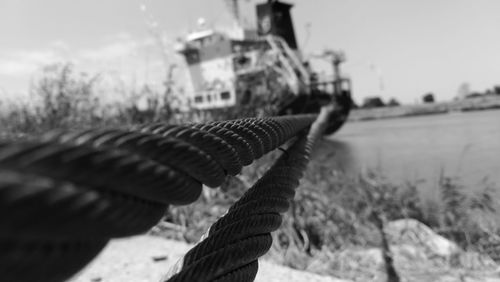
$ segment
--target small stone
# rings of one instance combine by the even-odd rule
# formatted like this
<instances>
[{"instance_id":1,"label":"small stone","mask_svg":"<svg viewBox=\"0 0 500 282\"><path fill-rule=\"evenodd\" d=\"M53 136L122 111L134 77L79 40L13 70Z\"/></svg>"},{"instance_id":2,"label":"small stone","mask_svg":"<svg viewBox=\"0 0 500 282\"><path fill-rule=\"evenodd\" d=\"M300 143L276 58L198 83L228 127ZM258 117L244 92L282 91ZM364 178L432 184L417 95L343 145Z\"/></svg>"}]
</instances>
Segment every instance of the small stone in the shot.
<instances>
[{"instance_id":1,"label":"small stone","mask_svg":"<svg viewBox=\"0 0 500 282\"><path fill-rule=\"evenodd\" d=\"M152 258L154 262L156 262L168 260L168 256L156 256Z\"/></svg>"}]
</instances>

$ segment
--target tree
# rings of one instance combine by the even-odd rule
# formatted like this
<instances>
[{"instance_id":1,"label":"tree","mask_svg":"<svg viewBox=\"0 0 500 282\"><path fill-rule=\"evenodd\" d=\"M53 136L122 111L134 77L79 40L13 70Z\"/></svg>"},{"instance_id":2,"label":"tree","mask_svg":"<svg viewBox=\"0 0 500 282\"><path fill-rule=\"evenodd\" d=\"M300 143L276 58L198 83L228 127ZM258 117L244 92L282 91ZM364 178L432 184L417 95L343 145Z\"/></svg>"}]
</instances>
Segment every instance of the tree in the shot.
<instances>
[{"instance_id":1,"label":"tree","mask_svg":"<svg viewBox=\"0 0 500 282\"><path fill-rule=\"evenodd\" d=\"M483 94L479 92L472 92L464 98L469 99L471 99L481 97L483 96Z\"/></svg>"},{"instance_id":2,"label":"tree","mask_svg":"<svg viewBox=\"0 0 500 282\"><path fill-rule=\"evenodd\" d=\"M391 98L387 104L387 106L392 107L400 106L399 100L398 102L395 98Z\"/></svg>"},{"instance_id":3,"label":"tree","mask_svg":"<svg viewBox=\"0 0 500 282\"><path fill-rule=\"evenodd\" d=\"M366 97L363 102L362 107L363 108L371 108L384 107L385 105L385 104L381 98L377 96L373 96L375 97Z\"/></svg>"},{"instance_id":4,"label":"tree","mask_svg":"<svg viewBox=\"0 0 500 282\"><path fill-rule=\"evenodd\" d=\"M493 91L496 95L500 95L500 85L496 85L495 87L494 85Z\"/></svg>"},{"instance_id":5,"label":"tree","mask_svg":"<svg viewBox=\"0 0 500 282\"><path fill-rule=\"evenodd\" d=\"M426 103L434 103L435 101L434 94L429 92L430 93L425 94L422 98L423 102Z\"/></svg>"}]
</instances>

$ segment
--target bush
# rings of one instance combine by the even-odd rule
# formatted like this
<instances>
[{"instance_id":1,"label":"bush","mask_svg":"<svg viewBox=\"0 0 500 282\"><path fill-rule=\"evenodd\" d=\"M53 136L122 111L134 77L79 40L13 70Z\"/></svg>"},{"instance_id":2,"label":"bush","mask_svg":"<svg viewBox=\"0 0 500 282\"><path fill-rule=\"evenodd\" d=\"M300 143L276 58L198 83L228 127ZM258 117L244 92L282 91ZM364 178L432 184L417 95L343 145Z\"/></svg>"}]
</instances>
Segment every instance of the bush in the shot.
<instances>
[{"instance_id":1,"label":"bush","mask_svg":"<svg viewBox=\"0 0 500 282\"><path fill-rule=\"evenodd\" d=\"M362 108L374 108L383 107L386 105L380 97L368 97L364 99L362 106Z\"/></svg>"},{"instance_id":2,"label":"bush","mask_svg":"<svg viewBox=\"0 0 500 282\"><path fill-rule=\"evenodd\" d=\"M9 105L11 110L0 115L0 124L4 130L0 136L4 138L21 138L27 135L35 136L53 129L64 130L79 130L87 128L112 127L125 127L145 123L157 122L180 123L196 120L196 112L181 113L179 109L172 106L175 99L173 93L167 91L161 93L145 84L139 91L119 89L122 100L113 104L103 104L97 95L100 81L100 75L89 75L85 73L77 73L72 64L55 64L43 68L37 81L31 85L30 93L31 103L26 103L15 106ZM145 104L139 107L140 100L145 100Z\"/></svg>"},{"instance_id":3,"label":"bush","mask_svg":"<svg viewBox=\"0 0 500 282\"><path fill-rule=\"evenodd\" d=\"M394 107L402 105L394 98L391 98L387 104L388 107Z\"/></svg>"},{"instance_id":4,"label":"bush","mask_svg":"<svg viewBox=\"0 0 500 282\"><path fill-rule=\"evenodd\" d=\"M1 117L1 121L6 131L12 134L38 134L54 128L68 129L78 127L88 127L101 122L101 116L99 112L99 102L98 98L94 96L95 86L99 79L99 76L89 76L83 73L75 74L73 66L69 64L56 64L44 68L40 79L31 86L32 105L24 104L19 106Z\"/></svg>"},{"instance_id":5,"label":"bush","mask_svg":"<svg viewBox=\"0 0 500 282\"><path fill-rule=\"evenodd\" d=\"M429 93L425 94L422 98L423 103L434 103L435 101L434 94L432 93Z\"/></svg>"}]
</instances>

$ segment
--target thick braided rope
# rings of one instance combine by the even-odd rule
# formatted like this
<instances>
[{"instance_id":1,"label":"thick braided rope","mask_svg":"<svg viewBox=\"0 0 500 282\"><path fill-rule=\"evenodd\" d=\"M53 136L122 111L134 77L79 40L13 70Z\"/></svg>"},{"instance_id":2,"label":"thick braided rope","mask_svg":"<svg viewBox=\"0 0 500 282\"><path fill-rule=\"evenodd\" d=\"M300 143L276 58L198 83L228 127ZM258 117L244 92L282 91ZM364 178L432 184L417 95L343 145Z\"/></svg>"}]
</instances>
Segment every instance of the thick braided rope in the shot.
<instances>
[{"instance_id":1,"label":"thick braided rope","mask_svg":"<svg viewBox=\"0 0 500 282\"><path fill-rule=\"evenodd\" d=\"M294 116L260 119L250 119L183 126L174 126L159 124L145 126L131 130L91 130L74 133L50 133L36 141L12 142L0 142L0 277L6 281L62 281L77 271L96 255L109 239L143 233L153 226L161 219L168 205L187 204L196 200L201 192L201 184L213 187L220 186L227 174L235 175L240 172L240 168L279 146L309 126L314 121L315 115ZM249 239L246 243L259 245L254 256L259 256L267 247L269 239L268 235ZM220 277L221 281L247 275L241 269ZM256 264L249 261L242 269L255 269Z\"/></svg>"},{"instance_id":2,"label":"thick braided rope","mask_svg":"<svg viewBox=\"0 0 500 282\"><path fill-rule=\"evenodd\" d=\"M206 238L190 250L184 257L181 263L177 265L178 269L174 269L172 274L164 280L170 282L185 281L253 281L256 275L258 267L258 258L267 252L271 246L272 242L271 232L279 228L282 220L281 214L289 208L289 202L293 197L300 178L307 165L312 148L326 126L326 120L331 109L324 109L317 121L312 126L308 135L301 136L275 163L262 178L257 181L228 211L225 215L212 225ZM281 135L294 127L292 123L288 129L274 125L268 125L276 129L269 135ZM259 126L260 120L251 119L235 122L246 126L251 125ZM263 147L274 145L270 142ZM236 280L225 280L229 277ZM260 126L263 130L267 126Z\"/></svg>"},{"instance_id":3,"label":"thick braided rope","mask_svg":"<svg viewBox=\"0 0 500 282\"><path fill-rule=\"evenodd\" d=\"M189 143L199 148L203 148L204 151L214 158L217 163L221 165L228 174L235 175L241 172L242 164L235 149L225 141L219 137L207 131L203 132L194 128L187 126L180 126L160 124L155 124L141 128L143 132L149 132L166 137L171 136Z\"/></svg>"}]
</instances>

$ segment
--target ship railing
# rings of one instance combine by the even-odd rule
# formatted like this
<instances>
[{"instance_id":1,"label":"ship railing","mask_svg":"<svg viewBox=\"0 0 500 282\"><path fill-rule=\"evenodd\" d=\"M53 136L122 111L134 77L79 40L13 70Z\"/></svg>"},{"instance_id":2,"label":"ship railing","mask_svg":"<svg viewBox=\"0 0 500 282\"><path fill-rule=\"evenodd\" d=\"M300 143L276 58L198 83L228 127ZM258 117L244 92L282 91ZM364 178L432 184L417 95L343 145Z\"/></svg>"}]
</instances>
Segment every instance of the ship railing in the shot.
<instances>
[{"instance_id":1,"label":"ship railing","mask_svg":"<svg viewBox=\"0 0 500 282\"><path fill-rule=\"evenodd\" d=\"M283 46L279 41L279 37L275 36L267 36L266 39L272 50L276 55L278 61L280 65L274 68L282 70L282 75L287 78L287 82L295 94L299 94L305 87L305 82L301 79L300 75L300 71L295 67L291 58L286 52Z\"/></svg>"},{"instance_id":2,"label":"ship railing","mask_svg":"<svg viewBox=\"0 0 500 282\"><path fill-rule=\"evenodd\" d=\"M291 49L287 42L282 38L278 36L269 35L278 43L279 48L285 52L287 58L289 58L292 63L294 68L296 69L303 84L308 85L310 82L309 78L310 76L309 72L308 72L303 63L299 58L297 53Z\"/></svg>"}]
</instances>

